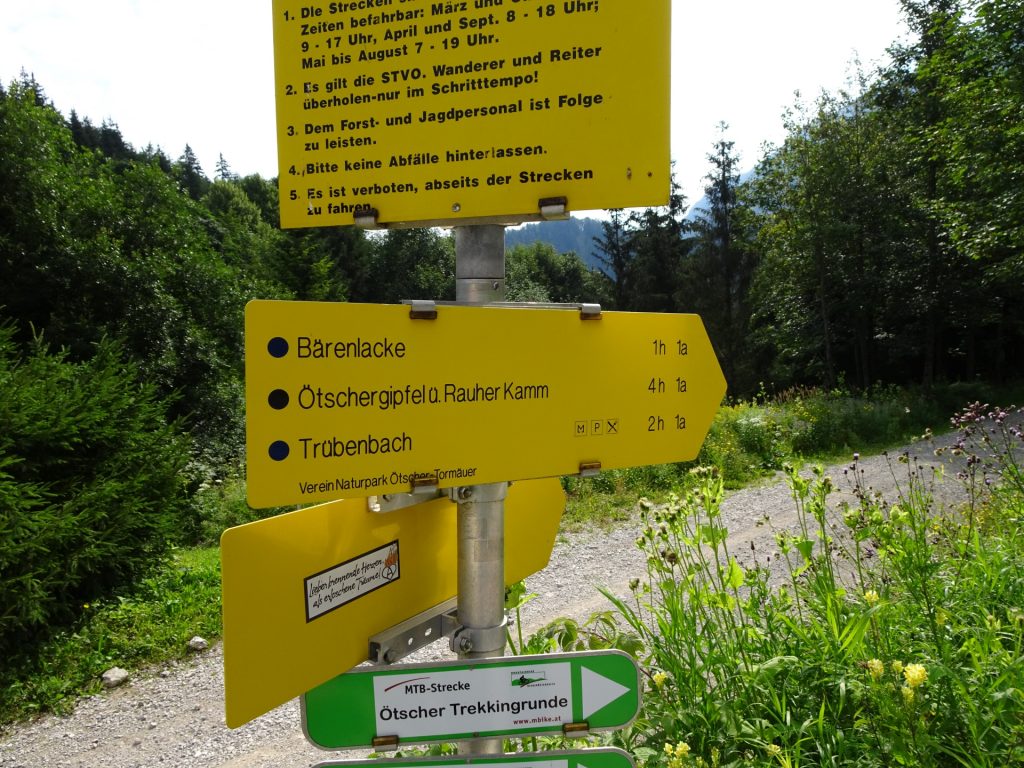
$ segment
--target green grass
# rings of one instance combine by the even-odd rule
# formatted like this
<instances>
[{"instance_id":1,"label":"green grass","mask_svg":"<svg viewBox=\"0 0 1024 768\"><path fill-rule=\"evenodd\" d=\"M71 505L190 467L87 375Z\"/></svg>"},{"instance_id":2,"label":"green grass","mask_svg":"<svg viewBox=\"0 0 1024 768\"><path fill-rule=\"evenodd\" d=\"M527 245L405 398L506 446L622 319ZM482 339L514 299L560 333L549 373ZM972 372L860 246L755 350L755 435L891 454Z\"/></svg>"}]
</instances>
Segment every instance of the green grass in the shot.
<instances>
[{"instance_id":1,"label":"green grass","mask_svg":"<svg viewBox=\"0 0 1024 768\"><path fill-rule=\"evenodd\" d=\"M131 670L187 656L188 642L195 635L214 640L221 635L220 593L220 552L216 547L179 550L154 576L146 579L129 595L98 603L81 605L81 618L77 626L54 637L21 658L7 660L0 675L0 722L7 723L46 711L65 712L78 698L99 691L101 673L116 665Z\"/></svg>"}]
</instances>

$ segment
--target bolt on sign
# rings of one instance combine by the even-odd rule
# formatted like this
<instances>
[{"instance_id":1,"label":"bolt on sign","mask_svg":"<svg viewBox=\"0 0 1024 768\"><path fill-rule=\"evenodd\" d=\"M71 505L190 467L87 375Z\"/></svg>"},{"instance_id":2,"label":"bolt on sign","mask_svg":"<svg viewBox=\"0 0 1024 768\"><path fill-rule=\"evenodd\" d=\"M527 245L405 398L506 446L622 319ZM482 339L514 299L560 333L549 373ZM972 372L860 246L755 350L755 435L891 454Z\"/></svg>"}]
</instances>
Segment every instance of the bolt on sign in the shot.
<instances>
[{"instance_id":1,"label":"bolt on sign","mask_svg":"<svg viewBox=\"0 0 1024 768\"><path fill-rule=\"evenodd\" d=\"M221 537L226 723L233 729L368 659L369 638L451 598L457 593L457 506L445 498L382 514L370 512L364 498L323 504L229 529ZM512 584L547 566L566 498L557 479L513 483L506 498L505 553L505 583Z\"/></svg>"},{"instance_id":2,"label":"bolt on sign","mask_svg":"<svg viewBox=\"0 0 1024 768\"><path fill-rule=\"evenodd\" d=\"M445 487L577 474L582 471L683 461L695 458L725 392L726 384L703 324L697 315L607 312L592 320L573 310L438 306L435 319L412 319L409 306L336 303L252 301L246 307L247 490L250 506L262 507L409 491L419 483Z\"/></svg>"},{"instance_id":3,"label":"bolt on sign","mask_svg":"<svg viewBox=\"0 0 1024 768\"><path fill-rule=\"evenodd\" d=\"M501 736L518 736L610 730L627 726L639 713L641 694L639 671L635 661L622 651L606 650L576 653L405 665L399 667L356 671L341 675L306 693L302 699L303 726L309 741L326 749L460 740Z\"/></svg>"},{"instance_id":4,"label":"bolt on sign","mask_svg":"<svg viewBox=\"0 0 1024 768\"><path fill-rule=\"evenodd\" d=\"M632 757L622 750L614 748L592 748L594 749L545 751L541 754L522 753L514 755L508 754L500 756L464 756L448 758L418 758L389 760L388 765L405 766L409 768L636 768ZM314 768L379 768L380 760L359 761L343 760L319 762Z\"/></svg>"},{"instance_id":5,"label":"bolt on sign","mask_svg":"<svg viewBox=\"0 0 1024 768\"><path fill-rule=\"evenodd\" d=\"M523 0L451 2L424 0L273 0L281 224L287 228L354 224L356 216L372 211L378 224L464 223L490 219L506 222L539 219L542 200L562 198L571 210L663 205L669 201L669 130L670 0L536 2Z\"/></svg>"}]
</instances>

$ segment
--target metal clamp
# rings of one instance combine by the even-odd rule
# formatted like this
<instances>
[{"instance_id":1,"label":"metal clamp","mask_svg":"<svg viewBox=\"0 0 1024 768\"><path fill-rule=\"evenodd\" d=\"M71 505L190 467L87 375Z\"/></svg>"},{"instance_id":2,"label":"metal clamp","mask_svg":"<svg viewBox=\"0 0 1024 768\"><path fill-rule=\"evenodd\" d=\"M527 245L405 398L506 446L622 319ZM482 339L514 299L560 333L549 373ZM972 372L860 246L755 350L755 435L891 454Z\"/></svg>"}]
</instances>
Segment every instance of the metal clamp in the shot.
<instances>
[{"instance_id":1,"label":"metal clamp","mask_svg":"<svg viewBox=\"0 0 1024 768\"><path fill-rule=\"evenodd\" d=\"M451 636L450 647L453 652L460 653L469 653L475 651L484 652L503 649L505 644L508 621L507 617L503 617L501 623L497 626L482 628L472 628L460 625Z\"/></svg>"},{"instance_id":2,"label":"metal clamp","mask_svg":"<svg viewBox=\"0 0 1024 768\"><path fill-rule=\"evenodd\" d=\"M559 220L568 218L568 202L567 197L557 197L543 198L539 200L538 205L541 218L545 220Z\"/></svg>"},{"instance_id":3,"label":"metal clamp","mask_svg":"<svg viewBox=\"0 0 1024 768\"><path fill-rule=\"evenodd\" d=\"M362 229L374 229L378 228L378 221L379 211L374 208L365 208L354 211L354 225Z\"/></svg>"},{"instance_id":4,"label":"metal clamp","mask_svg":"<svg viewBox=\"0 0 1024 768\"><path fill-rule=\"evenodd\" d=\"M398 749L399 743L399 737L396 735L389 735L385 736L377 736L372 739L371 746L377 751L393 751Z\"/></svg>"},{"instance_id":5,"label":"metal clamp","mask_svg":"<svg viewBox=\"0 0 1024 768\"><path fill-rule=\"evenodd\" d=\"M589 723L587 722L582 722L580 723L568 723L563 725L562 729L564 737L571 738L582 738L588 736L590 732Z\"/></svg>"},{"instance_id":6,"label":"metal clamp","mask_svg":"<svg viewBox=\"0 0 1024 768\"><path fill-rule=\"evenodd\" d=\"M406 302L410 305L410 310L409 317L412 319L422 319L433 320L437 319L438 315L436 302L432 300L410 300Z\"/></svg>"},{"instance_id":7,"label":"metal clamp","mask_svg":"<svg viewBox=\"0 0 1024 768\"><path fill-rule=\"evenodd\" d=\"M581 320L587 320L600 319L602 315L602 309L600 304L592 303L584 303L580 305L580 314Z\"/></svg>"},{"instance_id":8,"label":"metal clamp","mask_svg":"<svg viewBox=\"0 0 1024 768\"><path fill-rule=\"evenodd\" d=\"M437 491L439 486L439 479L437 473L428 473L414 474L411 479L410 483L412 488L411 494L425 494Z\"/></svg>"}]
</instances>

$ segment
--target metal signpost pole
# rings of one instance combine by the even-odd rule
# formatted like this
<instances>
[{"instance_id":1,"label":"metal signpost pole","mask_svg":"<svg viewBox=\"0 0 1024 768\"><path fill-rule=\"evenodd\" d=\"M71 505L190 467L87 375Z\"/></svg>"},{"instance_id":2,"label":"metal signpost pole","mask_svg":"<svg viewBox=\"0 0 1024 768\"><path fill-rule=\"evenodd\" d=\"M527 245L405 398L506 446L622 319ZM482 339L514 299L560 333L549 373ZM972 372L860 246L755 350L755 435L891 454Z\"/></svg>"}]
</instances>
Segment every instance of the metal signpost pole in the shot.
<instances>
[{"instance_id":1,"label":"metal signpost pole","mask_svg":"<svg viewBox=\"0 0 1024 768\"><path fill-rule=\"evenodd\" d=\"M508 483L503 482L457 488L458 572L458 614L459 632L453 639L453 648L464 658L485 658L502 656L505 646L504 585L504 504ZM504 225L455 227L456 271L456 300L472 305L505 300ZM465 754L499 754L503 751L501 737L461 742L459 752Z\"/></svg>"}]
</instances>

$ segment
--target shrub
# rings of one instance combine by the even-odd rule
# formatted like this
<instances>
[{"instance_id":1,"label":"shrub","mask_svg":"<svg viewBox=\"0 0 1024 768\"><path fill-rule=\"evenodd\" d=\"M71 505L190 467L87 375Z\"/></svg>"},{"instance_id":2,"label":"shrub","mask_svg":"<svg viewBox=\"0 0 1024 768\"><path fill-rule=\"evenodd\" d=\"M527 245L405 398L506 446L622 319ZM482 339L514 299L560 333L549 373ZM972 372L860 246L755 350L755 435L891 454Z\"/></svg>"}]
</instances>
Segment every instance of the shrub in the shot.
<instances>
[{"instance_id":1,"label":"shrub","mask_svg":"<svg viewBox=\"0 0 1024 768\"><path fill-rule=\"evenodd\" d=\"M165 404L157 400L151 387L137 383L135 367L122 361L116 343L100 342L91 361L70 364L62 353L51 354L38 341L23 358L17 354L11 325L0 327L0 415L0 658L77 618L83 604L133 582L159 564L183 518L185 500L180 473L188 457L187 440L165 418Z\"/></svg>"}]
</instances>

